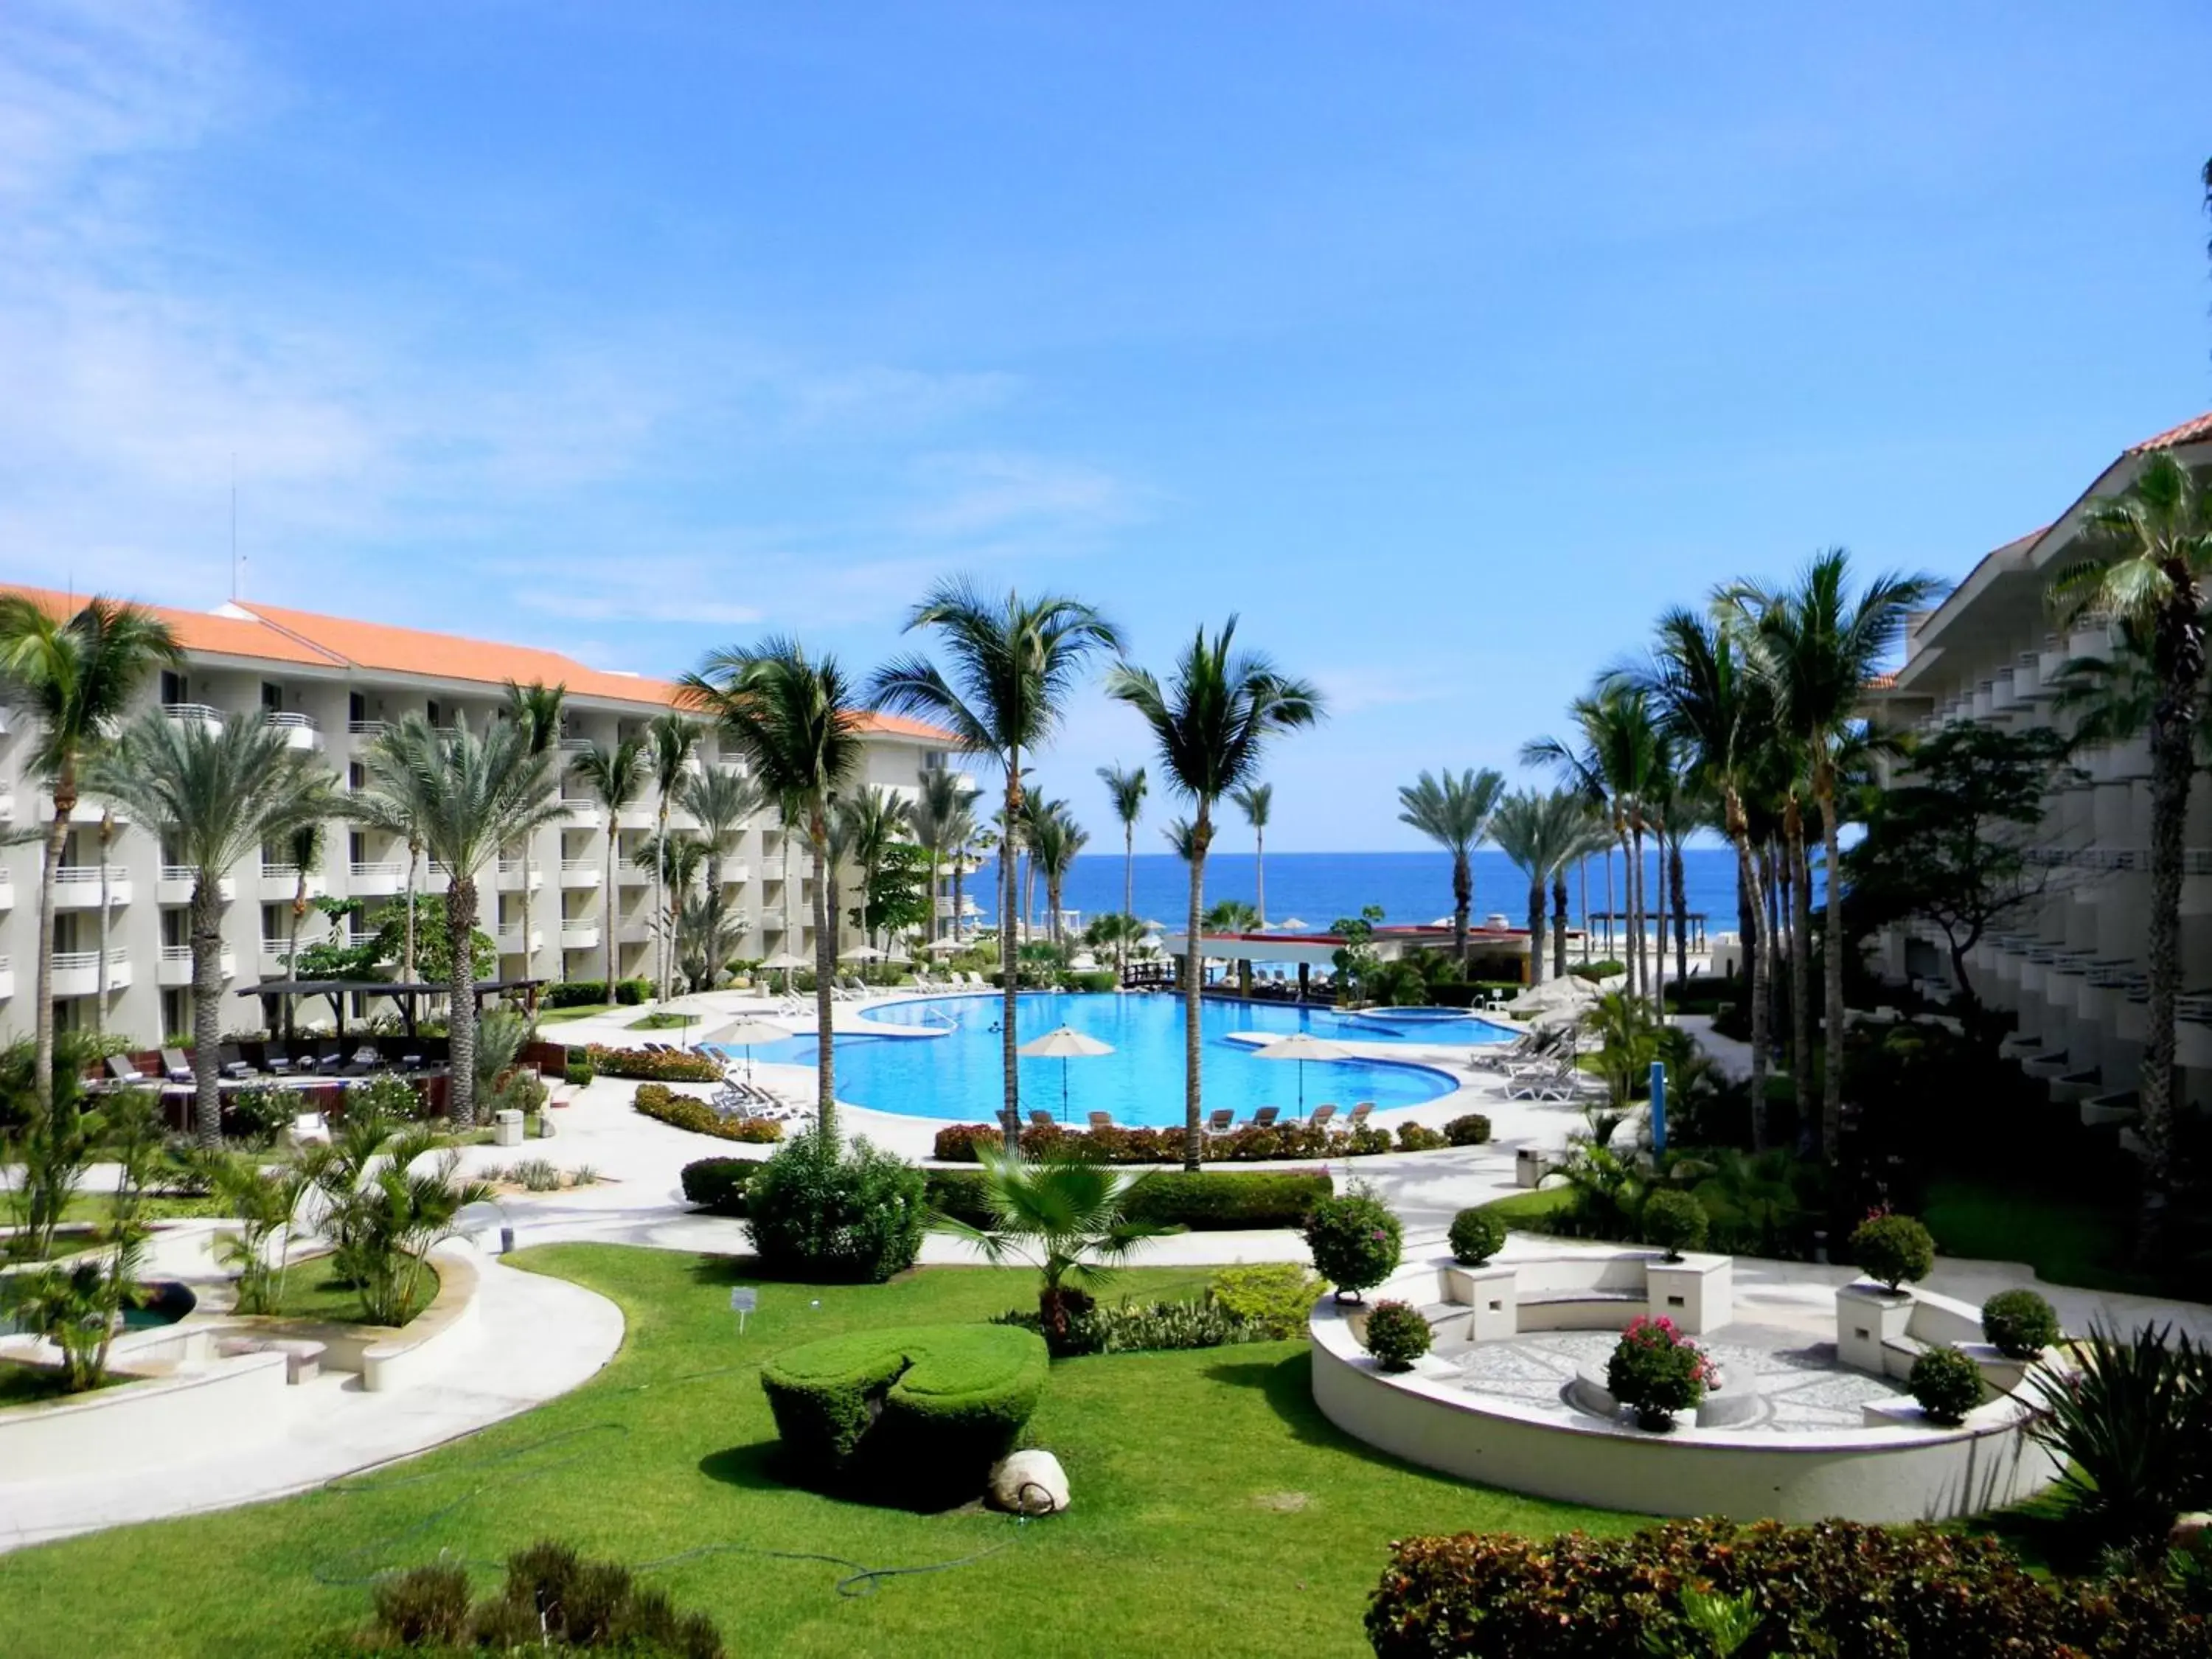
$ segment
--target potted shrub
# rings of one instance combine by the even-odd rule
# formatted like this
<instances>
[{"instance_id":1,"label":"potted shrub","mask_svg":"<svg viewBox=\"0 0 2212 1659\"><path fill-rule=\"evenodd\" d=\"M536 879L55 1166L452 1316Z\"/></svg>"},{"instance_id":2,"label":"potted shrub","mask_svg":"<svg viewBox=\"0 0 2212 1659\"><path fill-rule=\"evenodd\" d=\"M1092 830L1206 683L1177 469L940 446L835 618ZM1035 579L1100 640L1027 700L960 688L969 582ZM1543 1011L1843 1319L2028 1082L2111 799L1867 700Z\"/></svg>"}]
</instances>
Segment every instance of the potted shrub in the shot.
<instances>
[{"instance_id":1,"label":"potted shrub","mask_svg":"<svg viewBox=\"0 0 2212 1659\"><path fill-rule=\"evenodd\" d=\"M1684 1249L1700 1247L1707 1237L1708 1218L1701 1203L1692 1193L1674 1188L1662 1188L1650 1194L1641 1212L1641 1229L1645 1241L1662 1247L1667 1262L1679 1262Z\"/></svg>"},{"instance_id":2,"label":"potted shrub","mask_svg":"<svg viewBox=\"0 0 2212 1659\"><path fill-rule=\"evenodd\" d=\"M1667 1318L1638 1317L1626 1330L1607 1364L1607 1389L1615 1400L1635 1412L1638 1427L1662 1433L1673 1428L1674 1413L1695 1407L1702 1401L1714 1373L1709 1358Z\"/></svg>"},{"instance_id":3,"label":"potted shrub","mask_svg":"<svg viewBox=\"0 0 2212 1659\"><path fill-rule=\"evenodd\" d=\"M2015 1289L1995 1293L1984 1304L1980 1314L1984 1338L2008 1359L2025 1360L2035 1358L2044 1348L2057 1341L2062 1334L2054 1309L2047 1300L2031 1290Z\"/></svg>"},{"instance_id":4,"label":"potted shrub","mask_svg":"<svg viewBox=\"0 0 2212 1659\"><path fill-rule=\"evenodd\" d=\"M1455 1261L1464 1266L1478 1267L1486 1264L1503 1245L1508 1231L1503 1221L1486 1208L1470 1207L1458 1211L1449 1229L1449 1242Z\"/></svg>"},{"instance_id":5,"label":"potted shrub","mask_svg":"<svg viewBox=\"0 0 2212 1659\"><path fill-rule=\"evenodd\" d=\"M1983 1382L1980 1370L1972 1359L1957 1349L1946 1346L1929 1349L1916 1359L1907 1379L1909 1390L1930 1421L1954 1426L1982 1401Z\"/></svg>"},{"instance_id":6,"label":"potted shrub","mask_svg":"<svg viewBox=\"0 0 2212 1659\"><path fill-rule=\"evenodd\" d=\"M1399 1267L1403 1231L1396 1217L1368 1191L1357 1189L1344 1195L1323 1200L1315 1205L1304 1229L1316 1272L1336 1286L1338 1299L1360 1300L1360 1291L1382 1282Z\"/></svg>"},{"instance_id":7,"label":"potted shrub","mask_svg":"<svg viewBox=\"0 0 2212 1659\"><path fill-rule=\"evenodd\" d=\"M1387 1299L1377 1303L1366 1317L1364 1342L1382 1371L1401 1372L1410 1370L1414 1361L1430 1350L1432 1332L1427 1320L1418 1310L1402 1301Z\"/></svg>"},{"instance_id":8,"label":"potted shrub","mask_svg":"<svg viewBox=\"0 0 2212 1659\"><path fill-rule=\"evenodd\" d=\"M1853 1261L1865 1273L1894 1295L1905 1282L1923 1279L1933 1267L1934 1242L1924 1225L1911 1217L1881 1211L1869 1215L1852 1233L1850 1243Z\"/></svg>"}]
</instances>

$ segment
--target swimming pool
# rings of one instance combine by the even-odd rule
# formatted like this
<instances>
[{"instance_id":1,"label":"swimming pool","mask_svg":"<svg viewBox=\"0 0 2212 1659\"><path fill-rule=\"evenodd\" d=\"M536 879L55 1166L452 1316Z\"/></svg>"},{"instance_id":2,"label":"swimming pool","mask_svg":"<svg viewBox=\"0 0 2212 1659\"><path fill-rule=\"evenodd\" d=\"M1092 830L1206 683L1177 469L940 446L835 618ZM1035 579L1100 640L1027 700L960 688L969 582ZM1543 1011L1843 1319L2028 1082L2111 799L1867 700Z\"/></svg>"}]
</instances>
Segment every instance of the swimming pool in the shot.
<instances>
[{"instance_id":1,"label":"swimming pool","mask_svg":"<svg viewBox=\"0 0 2212 1659\"><path fill-rule=\"evenodd\" d=\"M1112 1047L1109 1055L1072 1060L1024 1059L1019 1062L1023 1107L1061 1115L1064 1065L1066 1115L1076 1124L1101 1109L1125 1126L1167 1125L1183 1121L1184 1007L1180 997L1030 992L1019 999L1017 1034L1023 1043L1066 1024ZM1320 1037L1369 1042L1502 1041L1511 1033L1479 1020L1488 1036L1429 1037L1358 1027L1329 1010L1207 1000L1201 1011L1202 1083L1206 1109L1231 1109L1241 1120L1269 1103L1296 1111L1303 1069L1306 1107L1333 1101L1343 1110L1369 1100L1380 1110L1418 1104L1450 1091L1455 1080L1439 1070L1414 1062L1363 1059L1300 1064L1261 1060L1254 1048L1228 1041L1231 1032L1312 1033ZM836 1037L837 1094L842 1100L881 1110L956 1121L984 1121L996 1115L1002 1101L1001 1001L997 997L921 999L871 1010L870 1021L939 1034L921 1038L847 1034ZM755 1059L811 1066L817 1042L810 1036L754 1048Z\"/></svg>"}]
</instances>

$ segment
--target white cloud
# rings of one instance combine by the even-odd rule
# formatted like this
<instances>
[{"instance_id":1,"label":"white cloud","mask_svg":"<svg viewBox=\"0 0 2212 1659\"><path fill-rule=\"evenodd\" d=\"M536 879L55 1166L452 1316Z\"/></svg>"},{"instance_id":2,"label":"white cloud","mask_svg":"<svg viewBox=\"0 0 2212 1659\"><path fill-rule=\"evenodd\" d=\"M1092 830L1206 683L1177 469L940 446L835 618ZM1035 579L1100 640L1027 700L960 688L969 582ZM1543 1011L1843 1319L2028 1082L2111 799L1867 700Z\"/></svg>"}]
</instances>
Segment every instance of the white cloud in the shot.
<instances>
[{"instance_id":1,"label":"white cloud","mask_svg":"<svg viewBox=\"0 0 2212 1659\"><path fill-rule=\"evenodd\" d=\"M1133 517L1135 504L1122 483L1101 469L1040 456L997 452L927 456L916 467L917 475L936 498L905 514L904 528L919 536L950 538L970 538L1022 526L1046 524L1066 528L1104 528Z\"/></svg>"}]
</instances>

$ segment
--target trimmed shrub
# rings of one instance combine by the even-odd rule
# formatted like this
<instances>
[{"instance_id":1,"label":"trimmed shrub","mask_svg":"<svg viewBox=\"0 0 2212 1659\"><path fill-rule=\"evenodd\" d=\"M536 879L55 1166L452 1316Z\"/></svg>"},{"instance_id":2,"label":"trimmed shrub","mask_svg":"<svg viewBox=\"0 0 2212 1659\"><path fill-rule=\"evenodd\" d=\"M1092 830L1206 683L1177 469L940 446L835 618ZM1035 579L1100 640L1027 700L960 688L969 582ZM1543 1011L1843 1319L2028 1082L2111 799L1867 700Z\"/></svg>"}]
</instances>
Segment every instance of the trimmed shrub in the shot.
<instances>
[{"instance_id":1,"label":"trimmed shrub","mask_svg":"<svg viewBox=\"0 0 2212 1659\"><path fill-rule=\"evenodd\" d=\"M638 1006L649 999L653 989L652 981L644 978L630 978L617 981L614 989L614 1000L617 1006Z\"/></svg>"},{"instance_id":2,"label":"trimmed shrub","mask_svg":"<svg viewBox=\"0 0 2212 1659\"><path fill-rule=\"evenodd\" d=\"M1110 993L1117 988L1115 975L1110 969L1073 971L1064 977L1067 988L1078 992L1091 994Z\"/></svg>"},{"instance_id":3,"label":"trimmed shrub","mask_svg":"<svg viewBox=\"0 0 2212 1659\"><path fill-rule=\"evenodd\" d=\"M1315 1128L1310 1123L1279 1123L1267 1130L1248 1126L1227 1134L1204 1137L1200 1155L1206 1163L1363 1157L1404 1150L1435 1150L1447 1143L1434 1132L1416 1127L1408 1145L1401 1147L1387 1131L1367 1127L1348 1133ZM1024 1127L1018 1136L1021 1151L1034 1155L1049 1152L1063 1156L1110 1164L1180 1164L1185 1157L1185 1131L1181 1126L1127 1128L1115 1126L1097 1131L1071 1130L1056 1125ZM945 1161L975 1161L975 1146L998 1147L1003 1137L996 1124L950 1125L936 1133L934 1157Z\"/></svg>"},{"instance_id":4,"label":"trimmed shrub","mask_svg":"<svg viewBox=\"0 0 2212 1659\"><path fill-rule=\"evenodd\" d=\"M1492 1127L1488 1116L1479 1113L1471 1113L1452 1120L1444 1126L1443 1133L1448 1144L1455 1147L1488 1144L1492 1138Z\"/></svg>"},{"instance_id":5,"label":"trimmed shrub","mask_svg":"<svg viewBox=\"0 0 2212 1659\"><path fill-rule=\"evenodd\" d=\"M740 1143L773 1145L783 1139L784 1126L775 1119L726 1114L696 1097L674 1093L664 1084L641 1084L634 1097L634 1109L641 1114L678 1128Z\"/></svg>"},{"instance_id":6,"label":"trimmed shrub","mask_svg":"<svg viewBox=\"0 0 2212 1659\"><path fill-rule=\"evenodd\" d=\"M1330 1288L1303 1266L1288 1262L1226 1268L1216 1274L1209 1283L1208 1301L1269 1340L1284 1340L1304 1335L1313 1304Z\"/></svg>"},{"instance_id":7,"label":"trimmed shrub","mask_svg":"<svg viewBox=\"0 0 2212 1659\"><path fill-rule=\"evenodd\" d=\"M744 1189L762 1164L758 1160L728 1158L698 1159L685 1165L681 1173L682 1189L687 1201L718 1214L733 1216L743 1214Z\"/></svg>"},{"instance_id":8,"label":"trimmed shrub","mask_svg":"<svg viewBox=\"0 0 2212 1659\"><path fill-rule=\"evenodd\" d=\"M680 1613L663 1591L636 1587L629 1571L617 1563L582 1560L572 1547L549 1539L509 1556L502 1591L471 1606L465 1569L448 1564L421 1567L378 1584L374 1593L376 1621L368 1632L313 1650L317 1654L423 1650L444 1655L467 1651L574 1653L597 1651L678 1659L723 1659L726 1650L717 1626L703 1614Z\"/></svg>"},{"instance_id":9,"label":"trimmed shrub","mask_svg":"<svg viewBox=\"0 0 2212 1659\"><path fill-rule=\"evenodd\" d=\"M1416 1123L1409 1122L1400 1126L1398 1132L1399 1150L1410 1152L1426 1152L1442 1149L1450 1144L1444 1134Z\"/></svg>"},{"instance_id":10,"label":"trimmed shrub","mask_svg":"<svg viewBox=\"0 0 2212 1659\"><path fill-rule=\"evenodd\" d=\"M1328 1174L1296 1172L1159 1171L1131 1194L1127 1212L1132 1219L1200 1231L1300 1227L1316 1204L1329 1196L1334 1186ZM977 1171L935 1170L926 1172L929 1206L946 1216L980 1226L991 1224L991 1216L983 1201L984 1177Z\"/></svg>"},{"instance_id":11,"label":"trimmed shrub","mask_svg":"<svg viewBox=\"0 0 2212 1659\"><path fill-rule=\"evenodd\" d=\"M1410 1304L1395 1299L1377 1302L1365 1321L1364 1344L1382 1370L1399 1373L1411 1369L1414 1361L1430 1350L1432 1332L1425 1317Z\"/></svg>"},{"instance_id":12,"label":"trimmed shrub","mask_svg":"<svg viewBox=\"0 0 2212 1659\"><path fill-rule=\"evenodd\" d=\"M587 1061L565 1063L563 1070L563 1081L573 1087L586 1085L594 1080L597 1075L595 1068Z\"/></svg>"},{"instance_id":13,"label":"trimmed shrub","mask_svg":"<svg viewBox=\"0 0 2212 1659\"><path fill-rule=\"evenodd\" d=\"M1984 1304L1980 1313L1984 1337L2008 1358L2027 1360L2060 1340L2062 1331L2053 1306L2038 1293L2023 1288L1995 1293Z\"/></svg>"},{"instance_id":14,"label":"trimmed shrub","mask_svg":"<svg viewBox=\"0 0 2212 1659\"><path fill-rule=\"evenodd\" d=\"M1923 1279L1933 1267L1934 1243L1928 1231L1917 1218L1881 1211L1869 1216L1852 1233L1850 1243L1853 1261L1863 1272L1894 1293L1903 1283Z\"/></svg>"},{"instance_id":15,"label":"trimmed shrub","mask_svg":"<svg viewBox=\"0 0 2212 1659\"><path fill-rule=\"evenodd\" d=\"M1039 1335L1004 1324L912 1327L848 1334L787 1350L768 1363L761 1376L788 1463L799 1479L923 1507L940 1507L980 1493L991 1465L1012 1449L1041 1395L1048 1370L1048 1350Z\"/></svg>"},{"instance_id":16,"label":"trimmed shrub","mask_svg":"<svg viewBox=\"0 0 2212 1659\"><path fill-rule=\"evenodd\" d=\"M1452 1220L1447 1237L1455 1260L1464 1266L1481 1266L1488 1261L1503 1247L1508 1231L1503 1220L1482 1206L1460 1209Z\"/></svg>"},{"instance_id":17,"label":"trimmed shrub","mask_svg":"<svg viewBox=\"0 0 2212 1659\"><path fill-rule=\"evenodd\" d=\"M723 1066L708 1056L676 1051L617 1048L592 1044L586 1051L586 1060L598 1073L612 1078L659 1082L720 1082L723 1075Z\"/></svg>"},{"instance_id":18,"label":"trimmed shrub","mask_svg":"<svg viewBox=\"0 0 2212 1659\"><path fill-rule=\"evenodd\" d=\"M1907 1388L1929 1418L1941 1424L1956 1425L1981 1401L1984 1393L1980 1369L1969 1357L1951 1346L1929 1347L1917 1358L1907 1377Z\"/></svg>"},{"instance_id":19,"label":"trimmed shrub","mask_svg":"<svg viewBox=\"0 0 2212 1659\"><path fill-rule=\"evenodd\" d=\"M880 1283L914 1264L926 1225L925 1178L922 1170L859 1138L842 1148L816 1133L805 1133L787 1144L763 1164L745 1189L748 1224L754 1249L764 1268L781 1276Z\"/></svg>"},{"instance_id":20,"label":"trimmed shrub","mask_svg":"<svg viewBox=\"0 0 2212 1659\"><path fill-rule=\"evenodd\" d=\"M559 1008L601 1005L607 1001L605 981L602 980L572 980L555 983L544 988L543 999L546 1007Z\"/></svg>"},{"instance_id":21,"label":"trimmed shrub","mask_svg":"<svg viewBox=\"0 0 2212 1659\"><path fill-rule=\"evenodd\" d=\"M994 1316L992 1322L1039 1333L1054 1358L1134 1352L1190 1350L1272 1340L1260 1327L1241 1321L1217 1304L1201 1299L1085 1307L1071 1316L1061 1331L1047 1330L1038 1310L1018 1310Z\"/></svg>"},{"instance_id":22,"label":"trimmed shrub","mask_svg":"<svg viewBox=\"0 0 2212 1659\"><path fill-rule=\"evenodd\" d=\"M1316 1269L1337 1287L1337 1297L1359 1299L1359 1292L1386 1279L1398 1267L1402 1247L1402 1229L1395 1215L1366 1192L1356 1191L1346 1195L1322 1200L1314 1206L1304 1231Z\"/></svg>"},{"instance_id":23,"label":"trimmed shrub","mask_svg":"<svg viewBox=\"0 0 2212 1659\"><path fill-rule=\"evenodd\" d=\"M2182 1591L2161 1579L2134 1576L2050 1582L2035 1578L1993 1538L1925 1527L1893 1528L1831 1521L1797 1528L1769 1522L1746 1528L1713 1519L1667 1524L1624 1537L1531 1539L1501 1531L1411 1539L1395 1544L1364 1620L1377 1659L1428 1659L1448 1653L1470 1659L1647 1659L1651 1653L1692 1654L1714 1650L1676 1592L1698 1584L1723 1597L1749 1595L1759 1621L1738 1659L1814 1652L1836 1659L1894 1659L1930 1654L1954 1659L2081 1659L2089 1655L2142 1659L2203 1659L2210 1643L2203 1613L2188 1609Z\"/></svg>"},{"instance_id":24,"label":"trimmed shrub","mask_svg":"<svg viewBox=\"0 0 2212 1659\"><path fill-rule=\"evenodd\" d=\"M1607 1361L1607 1389L1617 1401L1636 1411L1640 1425L1654 1431L1671 1426L1672 1413L1693 1407L1703 1399L1711 1374L1711 1364L1702 1352L1668 1319L1639 1317L1631 1322Z\"/></svg>"},{"instance_id":25,"label":"trimmed shrub","mask_svg":"<svg viewBox=\"0 0 2212 1659\"><path fill-rule=\"evenodd\" d=\"M941 1161L979 1162L978 1146L997 1151L1004 1143L1003 1130L990 1125L949 1125L936 1132L933 1150L933 1156Z\"/></svg>"},{"instance_id":26,"label":"trimmed shrub","mask_svg":"<svg viewBox=\"0 0 2212 1659\"><path fill-rule=\"evenodd\" d=\"M1692 1193L1676 1188L1662 1188L1650 1194L1640 1212L1640 1229L1644 1241L1662 1247L1668 1262L1680 1261L1682 1250L1698 1249L1706 1241L1709 1218L1702 1204Z\"/></svg>"}]
</instances>

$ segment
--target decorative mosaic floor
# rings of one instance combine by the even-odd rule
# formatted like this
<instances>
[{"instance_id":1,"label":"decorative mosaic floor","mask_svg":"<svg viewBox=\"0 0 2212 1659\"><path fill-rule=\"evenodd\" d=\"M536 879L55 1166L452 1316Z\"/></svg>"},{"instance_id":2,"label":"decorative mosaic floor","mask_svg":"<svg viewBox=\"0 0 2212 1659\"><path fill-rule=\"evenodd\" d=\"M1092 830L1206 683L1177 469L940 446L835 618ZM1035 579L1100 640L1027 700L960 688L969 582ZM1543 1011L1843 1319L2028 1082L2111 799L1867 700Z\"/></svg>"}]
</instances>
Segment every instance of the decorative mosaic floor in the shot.
<instances>
[{"instance_id":1,"label":"decorative mosaic floor","mask_svg":"<svg viewBox=\"0 0 2212 1659\"><path fill-rule=\"evenodd\" d=\"M1734 1324L1699 1339L1699 1345L1722 1369L1724 1388L1732 1393L1751 1386L1760 1395L1765 1409L1743 1428L1784 1434L1862 1428L1863 1405L1908 1397L1893 1382L1840 1365L1832 1344L1809 1341L1804 1332L1751 1324ZM1468 1391L1504 1397L1519 1405L1555 1412L1562 1419L1591 1420L1563 1399L1563 1389L1582 1371L1601 1376L1619 1334L1603 1331L1532 1332L1507 1340L1473 1345L1441 1356L1458 1364Z\"/></svg>"}]
</instances>

